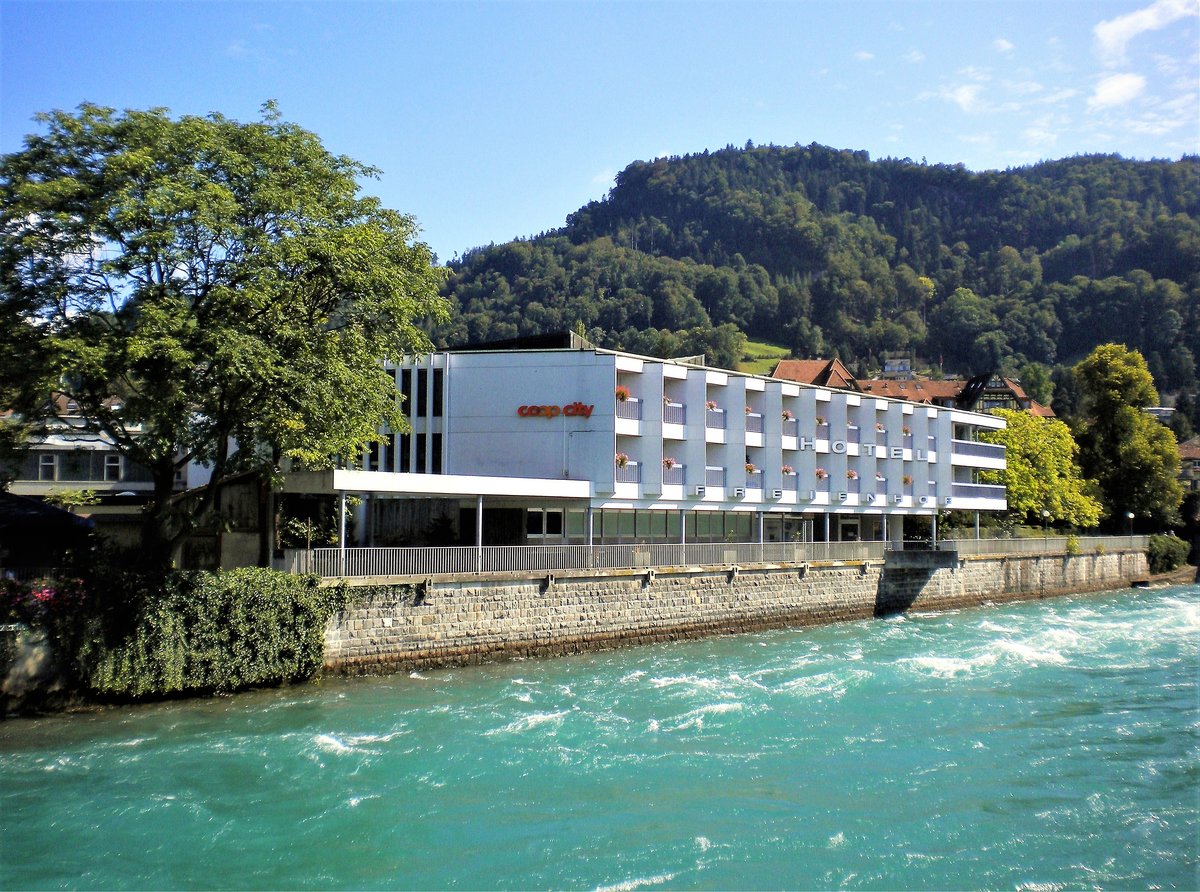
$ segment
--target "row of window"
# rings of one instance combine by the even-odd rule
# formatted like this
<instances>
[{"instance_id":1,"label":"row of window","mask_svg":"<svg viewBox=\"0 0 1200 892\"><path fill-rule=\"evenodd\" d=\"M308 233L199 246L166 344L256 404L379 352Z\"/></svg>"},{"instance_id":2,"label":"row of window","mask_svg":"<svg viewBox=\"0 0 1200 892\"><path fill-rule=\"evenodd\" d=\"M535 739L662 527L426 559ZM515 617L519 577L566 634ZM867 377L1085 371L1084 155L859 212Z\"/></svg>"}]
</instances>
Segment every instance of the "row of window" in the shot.
<instances>
[{"instance_id":1,"label":"row of window","mask_svg":"<svg viewBox=\"0 0 1200 892\"><path fill-rule=\"evenodd\" d=\"M46 482L80 482L93 481L116 482L131 480L147 481L151 478L145 471L131 464L127 465L122 456L113 452L93 450L62 450L58 451L34 451L26 456L18 479Z\"/></svg>"}]
</instances>

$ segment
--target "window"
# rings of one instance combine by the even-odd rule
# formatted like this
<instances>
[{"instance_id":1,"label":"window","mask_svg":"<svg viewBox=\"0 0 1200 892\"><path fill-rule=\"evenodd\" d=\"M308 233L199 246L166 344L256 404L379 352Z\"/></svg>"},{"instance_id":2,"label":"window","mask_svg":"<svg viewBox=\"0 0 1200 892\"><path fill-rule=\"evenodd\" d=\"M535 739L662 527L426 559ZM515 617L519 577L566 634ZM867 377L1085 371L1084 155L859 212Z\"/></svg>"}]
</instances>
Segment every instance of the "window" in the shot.
<instances>
[{"instance_id":1,"label":"window","mask_svg":"<svg viewBox=\"0 0 1200 892\"><path fill-rule=\"evenodd\" d=\"M432 465L431 472L435 474L442 474L442 460L443 456L442 441L442 435L438 433L434 433L431 438L432 440Z\"/></svg>"},{"instance_id":2,"label":"window","mask_svg":"<svg viewBox=\"0 0 1200 892\"><path fill-rule=\"evenodd\" d=\"M56 456L52 454L44 454L39 457L38 480L43 481L53 481L57 479L57 463Z\"/></svg>"},{"instance_id":3,"label":"window","mask_svg":"<svg viewBox=\"0 0 1200 892\"><path fill-rule=\"evenodd\" d=\"M433 383L432 404L430 413L432 417L441 417L443 413L444 369L435 369L433 375Z\"/></svg>"},{"instance_id":4,"label":"window","mask_svg":"<svg viewBox=\"0 0 1200 892\"><path fill-rule=\"evenodd\" d=\"M416 385L411 416L416 417L423 415L428 414L427 410L426 399L429 375L427 369L418 369L416 376Z\"/></svg>"},{"instance_id":5,"label":"window","mask_svg":"<svg viewBox=\"0 0 1200 892\"><path fill-rule=\"evenodd\" d=\"M120 481L122 478L121 469L121 456L118 454L106 454L104 464L104 480L111 482Z\"/></svg>"}]
</instances>

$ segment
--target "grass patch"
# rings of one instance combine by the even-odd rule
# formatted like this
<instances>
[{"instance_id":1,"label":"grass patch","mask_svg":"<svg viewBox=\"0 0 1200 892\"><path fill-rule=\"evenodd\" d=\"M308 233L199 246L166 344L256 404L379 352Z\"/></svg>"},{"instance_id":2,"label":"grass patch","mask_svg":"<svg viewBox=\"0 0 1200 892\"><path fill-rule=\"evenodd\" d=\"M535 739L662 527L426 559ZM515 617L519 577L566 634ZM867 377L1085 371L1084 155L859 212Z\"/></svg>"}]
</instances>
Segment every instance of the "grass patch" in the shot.
<instances>
[{"instance_id":1,"label":"grass patch","mask_svg":"<svg viewBox=\"0 0 1200 892\"><path fill-rule=\"evenodd\" d=\"M765 342L747 341L742 359L738 364L737 370L745 373L761 375L769 375L779 361L788 358L791 353L789 348Z\"/></svg>"}]
</instances>

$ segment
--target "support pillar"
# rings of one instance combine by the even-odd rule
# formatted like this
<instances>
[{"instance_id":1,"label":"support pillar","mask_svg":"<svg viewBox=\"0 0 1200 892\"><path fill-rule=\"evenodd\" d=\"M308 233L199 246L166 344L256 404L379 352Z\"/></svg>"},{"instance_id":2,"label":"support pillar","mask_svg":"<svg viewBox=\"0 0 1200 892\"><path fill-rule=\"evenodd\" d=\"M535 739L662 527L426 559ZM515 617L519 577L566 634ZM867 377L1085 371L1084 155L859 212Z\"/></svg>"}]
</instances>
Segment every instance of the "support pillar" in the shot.
<instances>
[{"instance_id":1,"label":"support pillar","mask_svg":"<svg viewBox=\"0 0 1200 892\"><path fill-rule=\"evenodd\" d=\"M974 514L974 525L975 539L978 540L980 539L980 514L977 510Z\"/></svg>"},{"instance_id":2,"label":"support pillar","mask_svg":"<svg viewBox=\"0 0 1200 892\"><path fill-rule=\"evenodd\" d=\"M931 546L935 551L937 548L937 514L935 510L931 518L931 529L932 531Z\"/></svg>"},{"instance_id":3,"label":"support pillar","mask_svg":"<svg viewBox=\"0 0 1200 892\"><path fill-rule=\"evenodd\" d=\"M338 497L339 557L339 575L344 577L346 569L346 554L347 516L347 493L339 490Z\"/></svg>"},{"instance_id":4,"label":"support pillar","mask_svg":"<svg viewBox=\"0 0 1200 892\"><path fill-rule=\"evenodd\" d=\"M475 536L477 572L482 572L483 523L483 496L478 494L476 502Z\"/></svg>"}]
</instances>

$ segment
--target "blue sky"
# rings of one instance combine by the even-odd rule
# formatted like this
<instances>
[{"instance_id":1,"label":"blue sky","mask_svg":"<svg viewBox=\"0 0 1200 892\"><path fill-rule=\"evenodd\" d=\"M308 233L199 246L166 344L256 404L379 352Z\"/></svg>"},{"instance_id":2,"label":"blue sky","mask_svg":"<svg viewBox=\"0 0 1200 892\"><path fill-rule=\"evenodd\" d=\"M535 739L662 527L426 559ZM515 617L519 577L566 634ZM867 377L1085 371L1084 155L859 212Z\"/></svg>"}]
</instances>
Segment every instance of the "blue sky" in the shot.
<instances>
[{"instance_id":1,"label":"blue sky","mask_svg":"<svg viewBox=\"0 0 1200 892\"><path fill-rule=\"evenodd\" d=\"M444 261L474 246L555 229L573 209L605 195L617 172L632 161L745 144L821 144L982 170L1092 152L1164 158L1200 152L1200 0L1058 0L720 3L448 2L75 2L0 0L0 152L17 150L36 112L90 101L119 108L165 106L178 115L217 111L241 120L255 119L264 100L276 99L284 117L318 133L330 149L383 169L382 177L364 186L389 206L416 216L425 239Z\"/></svg>"}]
</instances>

